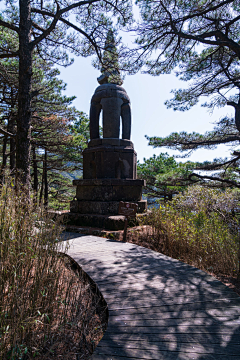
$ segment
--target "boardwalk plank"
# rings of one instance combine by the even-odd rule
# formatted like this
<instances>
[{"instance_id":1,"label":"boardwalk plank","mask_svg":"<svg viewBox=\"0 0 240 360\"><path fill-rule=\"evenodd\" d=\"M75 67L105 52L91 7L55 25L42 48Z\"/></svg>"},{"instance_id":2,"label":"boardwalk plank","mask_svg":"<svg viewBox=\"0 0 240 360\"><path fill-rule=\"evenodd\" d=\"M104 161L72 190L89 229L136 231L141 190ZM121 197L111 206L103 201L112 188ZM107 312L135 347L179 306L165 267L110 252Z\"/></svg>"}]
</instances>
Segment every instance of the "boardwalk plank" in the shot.
<instances>
[{"instance_id":1,"label":"boardwalk plank","mask_svg":"<svg viewBox=\"0 0 240 360\"><path fill-rule=\"evenodd\" d=\"M155 301L151 301L151 299L142 299L138 301L135 302L131 301L126 302L122 301L122 302L113 303L109 302L110 305L111 303L111 309L114 310L122 310L138 308L150 308L164 306L171 306L173 307L179 305L186 306L187 308L187 305L191 306L196 309L198 308L203 310L207 308L214 308L215 304L216 304L221 300L225 300L225 305L228 305L230 302L234 304L234 300L239 303L239 299L230 299L210 300L208 299L200 301L201 300L197 299L194 302L194 298L181 298L181 297L174 299L168 298L163 300L160 296L160 298L157 302Z\"/></svg>"},{"instance_id":2,"label":"boardwalk plank","mask_svg":"<svg viewBox=\"0 0 240 360\"><path fill-rule=\"evenodd\" d=\"M121 298L116 296L116 298L107 296L105 297L109 305L110 304L115 304L119 303L121 306L135 304L139 306L143 306L157 304L160 306L162 304L185 304L195 302L197 301L201 303L209 301L217 301L225 299L233 300L238 298L231 294L232 293L215 294L216 299L212 299L214 294L206 294L205 296L201 296L197 293L192 295L185 294L185 297L183 294L179 295L174 293L165 293L159 292L159 295L155 294L154 295L150 293L144 297L144 294L140 293L138 297L129 296Z\"/></svg>"},{"instance_id":3,"label":"boardwalk plank","mask_svg":"<svg viewBox=\"0 0 240 360\"><path fill-rule=\"evenodd\" d=\"M68 252L94 280L108 303L109 319L107 331L91 357L91 360L128 360L132 359L167 360L240 360L240 298L216 279L200 270L166 256L133 244L123 243L92 236L78 236L74 234L69 234L72 238Z\"/></svg>"},{"instance_id":4,"label":"boardwalk plank","mask_svg":"<svg viewBox=\"0 0 240 360\"><path fill-rule=\"evenodd\" d=\"M149 271L145 274L142 270L141 274L138 273L134 274L126 273L128 274L119 274L119 272L116 274L111 274L111 276L100 276L100 281L99 279L98 284L107 282L110 286L110 284L115 284L122 283L126 281L132 281L136 280L140 281L150 281L151 283L154 281L161 282L165 285L167 281L167 287L174 287L178 284L182 289L185 286L184 281L185 279L189 281L189 276L185 272L181 274L176 275L175 279L167 279L166 276L166 270L162 271L162 275L160 271L157 272L155 271L151 273ZM195 287L200 283L200 278L202 286L206 286L207 288L212 289L215 287L220 290L224 290L225 286L217 280L212 279L210 283L205 277L199 278L199 274L191 279L191 284L186 284ZM179 278L182 281L179 284ZM165 278L161 276L164 274Z\"/></svg>"},{"instance_id":5,"label":"boardwalk plank","mask_svg":"<svg viewBox=\"0 0 240 360\"><path fill-rule=\"evenodd\" d=\"M141 343L141 350L149 350L157 353L159 350L159 345L166 348L171 352L182 352L183 354L188 353L192 353L192 352L200 354L211 354L214 349L214 344L208 344L208 346L203 346L207 344L202 344L193 342L189 342L184 344L178 344L173 342L175 341L169 342L162 342L162 344L159 342L149 342L144 339ZM124 349L132 349L137 350L140 344L137 342L132 341L127 343L122 341L118 341L114 343L109 341L109 345L105 344L103 345L99 344L99 351L104 351L106 348L109 349L109 346L113 349L121 350L124 346ZM214 355L229 355L229 348L222 347L224 346L220 346L216 348ZM239 355L239 347L236 345L231 347L231 351L232 355Z\"/></svg>"},{"instance_id":6,"label":"boardwalk plank","mask_svg":"<svg viewBox=\"0 0 240 360\"><path fill-rule=\"evenodd\" d=\"M130 298L135 299L143 296L147 298L147 297L151 296L151 298L158 297L162 295L167 296L198 296L200 291L196 288L194 289L189 286L185 286L185 287L181 289L172 287L165 286L162 290L160 286L158 288L139 290L135 289L131 289L131 291L118 289L116 292L111 291L105 295L109 300L114 299L121 301L125 299ZM223 291L217 290L213 290L208 292L211 296L215 295L216 297L220 296L224 298L229 297L231 293L231 298L238 298L237 294L229 292L228 289L223 288Z\"/></svg>"},{"instance_id":7,"label":"boardwalk plank","mask_svg":"<svg viewBox=\"0 0 240 360\"><path fill-rule=\"evenodd\" d=\"M171 312L184 310L195 311L206 311L209 309L221 309L225 309L234 305L240 306L239 301L240 299L221 299L219 300L215 300L203 302L198 301L194 302L184 303L180 302L173 304L166 304L168 303L161 304L160 299L158 304L154 306L150 305L138 306L134 306L133 302L131 306L126 306L122 307L120 303L114 305L112 304L109 310L112 314L122 313L131 313L151 311L156 311Z\"/></svg>"},{"instance_id":8,"label":"boardwalk plank","mask_svg":"<svg viewBox=\"0 0 240 360\"><path fill-rule=\"evenodd\" d=\"M240 334L240 327L237 325L228 326L224 325L220 326L211 325L207 326L201 325L188 325L168 326L167 324L164 326L139 326L135 327L128 326L122 327L114 325L108 327L108 331L114 334L120 333L136 334L140 333L145 334L180 334L184 333L188 334L199 334L204 333L206 334L210 332L212 334L223 334L231 336L235 333L238 337Z\"/></svg>"},{"instance_id":9,"label":"boardwalk plank","mask_svg":"<svg viewBox=\"0 0 240 360\"><path fill-rule=\"evenodd\" d=\"M119 327L154 327L152 328L161 327L170 327L177 326L182 328L183 325L187 327L196 326L226 326L226 327L234 325L240 325L240 318L234 320L228 318L225 320L219 320L212 318L204 317L206 318L197 318L191 319L193 318L183 319L167 319L157 318L149 320L149 319L126 320L114 319L114 323ZM113 318L112 321L113 323Z\"/></svg>"},{"instance_id":10,"label":"boardwalk plank","mask_svg":"<svg viewBox=\"0 0 240 360\"><path fill-rule=\"evenodd\" d=\"M107 348L102 347L96 350L96 355L102 355L107 356L105 355L118 356L126 356L130 358L145 359L157 360L166 359L182 359L186 360L199 359L205 359L203 360L210 359L219 360L224 358L229 360L231 355L235 359L239 358L239 354L235 355L235 354L230 355L226 354L217 353L213 354L205 352L199 353L194 351L193 348L191 352L173 351L170 350L166 351L159 351L159 348L153 349L139 349L125 348L127 347L121 348L110 348L106 347Z\"/></svg>"},{"instance_id":11,"label":"boardwalk plank","mask_svg":"<svg viewBox=\"0 0 240 360\"><path fill-rule=\"evenodd\" d=\"M201 311L200 309L192 311L189 311L182 309L179 311L168 312L162 311L161 307L159 311L155 309L150 309L146 312L141 312L137 311L134 313L124 314L118 312L115 316L111 311L111 319L116 320L130 320L145 319L147 320L156 319L157 316L161 315L161 319L176 319L201 318L212 318L217 319L220 321L224 321L228 319L240 319L239 311L239 307L233 307L228 310L224 310L212 309L206 311L204 310Z\"/></svg>"},{"instance_id":12,"label":"boardwalk plank","mask_svg":"<svg viewBox=\"0 0 240 360\"><path fill-rule=\"evenodd\" d=\"M199 358L197 354L191 356L187 358L185 357L183 358L180 353L180 356L182 357L178 357L178 354L172 354L166 353L168 354L159 354L157 358L152 358L152 357L148 360L191 360L195 359L200 360L239 360L239 356L238 355L234 356L228 355L227 356L221 355L221 358L217 357L213 357L212 355L206 355L203 357ZM137 359L139 360L139 357L129 357L118 355L117 356L111 355L93 355L90 360L126 360Z\"/></svg>"},{"instance_id":13,"label":"boardwalk plank","mask_svg":"<svg viewBox=\"0 0 240 360\"><path fill-rule=\"evenodd\" d=\"M135 343L147 341L150 343L156 343L163 344L168 342L173 343L177 342L181 344L188 343L194 344L195 343L203 345L208 344L214 344L218 346L222 346L222 344L227 344L229 339L229 335L223 334L220 336L214 336L217 334L207 334L203 333L199 335L200 334L191 334L193 333L188 334L180 333L177 337L172 334L153 334L151 333L146 336L146 334L134 334L118 333L114 334L107 331L104 337L104 342L109 342L110 340L113 344L122 342L127 343L135 342ZM240 341L240 337L235 339L234 344L233 344L227 346L234 347L239 350ZM102 342L100 342L98 346L102 346Z\"/></svg>"}]
</instances>

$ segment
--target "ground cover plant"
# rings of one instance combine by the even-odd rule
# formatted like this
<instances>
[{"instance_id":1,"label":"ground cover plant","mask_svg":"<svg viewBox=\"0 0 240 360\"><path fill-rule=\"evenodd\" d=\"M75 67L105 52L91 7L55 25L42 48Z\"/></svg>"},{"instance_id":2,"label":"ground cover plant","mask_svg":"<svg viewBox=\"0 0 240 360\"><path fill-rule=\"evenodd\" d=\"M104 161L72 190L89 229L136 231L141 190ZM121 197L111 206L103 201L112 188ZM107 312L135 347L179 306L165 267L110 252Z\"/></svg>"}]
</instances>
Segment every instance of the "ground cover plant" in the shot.
<instances>
[{"instance_id":1,"label":"ground cover plant","mask_svg":"<svg viewBox=\"0 0 240 360\"><path fill-rule=\"evenodd\" d=\"M17 195L14 189L6 185L1 188L0 199L0 358L4 360L47 359L61 359L64 353L64 359L84 359L84 353L90 354L103 334L107 319L102 324L100 313L106 310L94 286L80 268L73 270L73 265L67 257L60 252L64 252L64 248L58 240L62 229L48 217L44 213L44 209L36 209L33 202L22 193Z\"/></svg>"}]
</instances>

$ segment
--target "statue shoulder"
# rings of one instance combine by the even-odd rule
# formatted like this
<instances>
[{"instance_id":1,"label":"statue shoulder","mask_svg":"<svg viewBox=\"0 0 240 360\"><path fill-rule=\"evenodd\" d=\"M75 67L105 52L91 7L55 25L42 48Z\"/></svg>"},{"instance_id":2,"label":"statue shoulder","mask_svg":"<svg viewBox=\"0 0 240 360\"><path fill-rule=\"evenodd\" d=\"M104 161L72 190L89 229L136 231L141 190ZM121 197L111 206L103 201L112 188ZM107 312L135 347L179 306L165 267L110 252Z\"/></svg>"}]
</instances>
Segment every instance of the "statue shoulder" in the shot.
<instances>
[{"instance_id":1,"label":"statue shoulder","mask_svg":"<svg viewBox=\"0 0 240 360\"><path fill-rule=\"evenodd\" d=\"M92 101L100 101L102 97L103 98L116 97L120 98L125 102L130 102L130 100L125 89L121 86L116 84L108 83L107 84L103 84L97 87L94 94L92 98Z\"/></svg>"}]
</instances>

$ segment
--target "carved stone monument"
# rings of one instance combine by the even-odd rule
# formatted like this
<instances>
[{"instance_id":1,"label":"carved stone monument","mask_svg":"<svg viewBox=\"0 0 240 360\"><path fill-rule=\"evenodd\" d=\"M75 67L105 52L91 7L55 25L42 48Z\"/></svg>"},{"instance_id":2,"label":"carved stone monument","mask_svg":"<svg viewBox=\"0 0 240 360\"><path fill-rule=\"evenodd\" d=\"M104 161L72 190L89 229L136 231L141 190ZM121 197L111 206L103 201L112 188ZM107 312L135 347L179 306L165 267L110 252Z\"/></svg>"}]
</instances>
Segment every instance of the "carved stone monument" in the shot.
<instances>
[{"instance_id":1,"label":"carved stone monument","mask_svg":"<svg viewBox=\"0 0 240 360\"><path fill-rule=\"evenodd\" d=\"M144 180L137 179L137 156L133 144L130 140L131 132L131 115L130 100L124 88L121 86L122 82L118 68L118 63L116 53L114 57L115 44L112 32L110 30L105 47L105 66L101 67L102 74L98 79L100 86L97 87L91 99L90 116L90 140L88 144L88 148L83 151L83 180L73 180L73 185L77 186L76 193L76 199L71 202L70 209L71 213L103 215L109 216L118 214L119 202L124 201L133 202L138 204L138 213L145 212L148 203L142 199L142 188L144 185ZM102 112L103 133L103 137L100 139L99 130L99 120ZM121 128L122 137L120 140L120 124Z\"/></svg>"}]
</instances>

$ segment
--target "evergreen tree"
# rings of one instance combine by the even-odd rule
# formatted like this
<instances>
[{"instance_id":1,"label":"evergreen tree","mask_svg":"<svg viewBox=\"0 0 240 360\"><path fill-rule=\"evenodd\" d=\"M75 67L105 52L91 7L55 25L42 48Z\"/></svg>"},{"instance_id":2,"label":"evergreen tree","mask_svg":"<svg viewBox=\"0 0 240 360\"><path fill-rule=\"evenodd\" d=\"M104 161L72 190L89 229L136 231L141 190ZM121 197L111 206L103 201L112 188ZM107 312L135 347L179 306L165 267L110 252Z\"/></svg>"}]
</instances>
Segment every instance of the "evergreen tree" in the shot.
<instances>
[{"instance_id":1,"label":"evergreen tree","mask_svg":"<svg viewBox=\"0 0 240 360\"><path fill-rule=\"evenodd\" d=\"M189 156L193 151L201 148L208 149L213 149L220 144L228 144L234 147L239 146L240 136L239 132L236 128L234 119L230 119L226 117L220 120L212 131L209 131L204 134L183 132L177 133L172 133L168 136L164 137L147 137L150 146L151 144L154 148L165 147L179 151L187 156ZM198 183L215 187L235 187L240 188L240 150L233 150L230 158L226 159L217 158L212 161L205 161L201 163L195 163L192 169L193 171L186 176L181 177L182 181L186 181L190 183Z\"/></svg>"},{"instance_id":2,"label":"evergreen tree","mask_svg":"<svg viewBox=\"0 0 240 360\"><path fill-rule=\"evenodd\" d=\"M189 175L191 174L195 164L191 162L181 163L176 162L175 157L170 156L166 153L161 153L160 155L151 157L148 159L144 158L142 163L138 163L138 177L146 180L146 186L144 190L148 197L155 197L164 198L164 200L171 200L173 195L177 194L183 191L191 183L188 179Z\"/></svg>"},{"instance_id":3,"label":"evergreen tree","mask_svg":"<svg viewBox=\"0 0 240 360\"><path fill-rule=\"evenodd\" d=\"M82 151L86 145L88 139L89 127L89 121L85 114L70 106L75 97L70 98L62 95L63 90L67 87L58 77L60 73L58 69L54 68L52 63L45 61L34 56L33 68L32 97L32 105L31 146L32 150L30 155L31 165L30 170L32 186L39 201L43 201L47 206L49 195L51 200L51 193L55 194L56 202L60 208L61 202L59 199L60 194L64 194L63 198L66 199L68 193L66 184L71 187L70 181L65 175L77 169L81 171L82 165ZM1 62L0 93L0 105L1 113L0 118L2 125L3 138L0 142L2 149L2 176L4 176L4 169L10 167L11 170L15 170L15 148L11 147L11 143L15 144L18 90L18 63L16 59L8 59ZM10 124L14 126L10 129L13 136L9 136L9 130ZM65 188L65 192L61 189Z\"/></svg>"},{"instance_id":4,"label":"evergreen tree","mask_svg":"<svg viewBox=\"0 0 240 360\"><path fill-rule=\"evenodd\" d=\"M240 131L240 102L239 98L240 84L240 71L239 67L240 53L240 44L239 40L240 32L240 5L238 0L206 0L202 1L194 0L190 1L184 0L162 0L156 1L138 0L141 12L142 21L137 29L139 34L137 41L142 52L139 58L139 66L145 61L146 71L153 75L169 73L176 68L176 75L182 80L188 82L189 87L185 89L173 90L174 98L166 102L167 106L174 109L183 111L187 110L196 104L203 95L209 99L202 105L211 108L229 105L235 108L235 118L236 126Z\"/></svg>"},{"instance_id":5,"label":"evergreen tree","mask_svg":"<svg viewBox=\"0 0 240 360\"><path fill-rule=\"evenodd\" d=\"M206 97L207 101L201 105L212 111L216 107L233 106L235 110L234 118L225 117L219 120L213 131L202 134L173 133L166 137L147 137L151 146L158 147L162 146L189 152L199 148L212 148L219 144L225 144L238 145L240 137L240 70L239 66L240 54L240 5L238 0L223 0L185 1L161 0L157 1L137 0L140 7L142 20L138 28L138 42L141 53L137 60L139 66L145 63L145 71L153 75L165 74L175 70L178 77L182 80L187 82L189 86L184 89L173 90L174 97L166 102L167 107L177 110L186 111L196 104L202 97ZM240 151L234 151L231 159L216 159L212 163L206 162L194 165L197 170L212 170L209 174L194 172L188 176L189 181L198 182L213 181L213 186L239 186L239 167Z\"/></svg>"},{"instance_id":6,"label":"evergreen tree","mask_svg":"<svg viewBox=\"0 0 240 360\"><path fill-rule=\"evenodd\" d=\"M109 29L107 36L104 49L103 56L101 64L101 71L102 75L98 78L98 82L101 84L106 83L111 83L115 84L122 85L123 82L121 78L119 67L119 57L117 49L113 31Z\"/></svg>"},{"instance_id":7,"label":"evergreen tree","mask_svg":"<svg viewBox=\"0 0 240 360\"><path fill-rule=\"evenodd\" d=\"M1 44L0 51L0 59L13 58L17 57L19 61L18 77L19 81L17 126L16 137L16 165L18 177L22 184L28 184L30 173L30 151L31 131L30 131L32 112L32 67L34 50L43 60L50 60L67 66L70 62L66 51L70 51L77 55L86 56L96 54L101 60L101 49L104 45L104 40L109 27L112 23L112 18L115 17L119 25L124 26L131 19L131 3L127 0L112 0L108 1L102 0L66 1L41 1L19 0L19 7L16 1L7 0L5 8L1 11L0 18L0 24L1 30L7 29L12 33L14 37L18 36L18 47L12 47L8 40ZM75 14L75 20L72 20Z\"/></svg>"}]
</instances>

